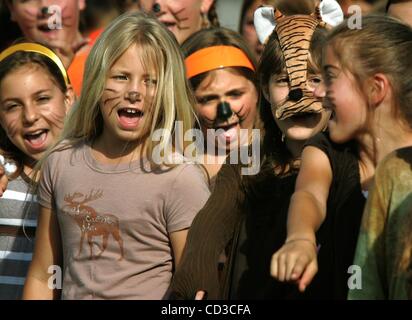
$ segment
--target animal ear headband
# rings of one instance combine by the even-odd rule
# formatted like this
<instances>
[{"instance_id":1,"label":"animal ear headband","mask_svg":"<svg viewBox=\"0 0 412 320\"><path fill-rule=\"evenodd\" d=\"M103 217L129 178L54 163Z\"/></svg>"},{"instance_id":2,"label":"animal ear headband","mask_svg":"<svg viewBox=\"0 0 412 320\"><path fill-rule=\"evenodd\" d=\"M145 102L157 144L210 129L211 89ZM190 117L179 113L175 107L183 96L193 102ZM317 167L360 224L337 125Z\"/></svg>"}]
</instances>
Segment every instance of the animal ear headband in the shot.
<instances>
[{"instance_id":1,"label":"animal ear headband","mask_svg":"<svg viewBox=\"0 0 412 320\"><path fill-rule=\"evenodd\" d=\"M268 6L258 8L255 12L254 17L254 22L257 34L261 43L265 44L272 32L276 32L279 40L281 49L283 53L290 84L290 90L288 100L282 105L276 108L275 115L279 120L283 120L298 113L307 112L317 113L322 111L322 104L313 98L313 94L307 89L307 71L309 50L312 37L315 30L318 26L326 28L329 25L333 27L337 25L343 21L343 13L338 3L334 0L321 0L317 5L314 13L310 15L300 15L284 16L279 9Z\"/></svg>"}]
</instances>

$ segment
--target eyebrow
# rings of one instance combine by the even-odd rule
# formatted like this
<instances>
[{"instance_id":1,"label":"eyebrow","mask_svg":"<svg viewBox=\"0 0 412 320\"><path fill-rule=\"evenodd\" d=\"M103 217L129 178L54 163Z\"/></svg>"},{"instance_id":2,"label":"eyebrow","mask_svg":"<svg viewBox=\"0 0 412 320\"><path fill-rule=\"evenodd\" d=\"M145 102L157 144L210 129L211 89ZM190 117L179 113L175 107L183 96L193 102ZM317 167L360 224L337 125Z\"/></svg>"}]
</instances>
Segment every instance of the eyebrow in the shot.
<instances>
[{"instance_id":1,"label":"eyebrow","mask_svg":"<svg viewBox=\"0 0 412 320\"><path fill-rule=\"evenodd\" d=\"M215 94L198 94L200 95L195 95L196 99L206 99L204 98L211 99L218 99L219 97L219 95Z\"/></svg>"},{"instance_id":2,"label":"eyebrow","mask_svg":"<svg viewBox=\"0 0 412 320\"><path fill-rule=\"evenodd\" d=\"M43 93L50 92L51 92L51 89L42 89L37 91L30 95L32 96L36 96ZM0 101L3 103L11 100L12 101L18 100L18 101L22 100L18 97L7 97L4 99Z\"/></svg>"},{"instance_id":3,"label":"eyebrow","mask_svg":"<svg viewBox=\"0 0 412 320\"><path fill-rule=\"evenodd\" d=\"M325 70L334 69L339 70L339 68L337 66L328 64L329 65L324 65L323 68Z\"/></svg>"}]
</instances>

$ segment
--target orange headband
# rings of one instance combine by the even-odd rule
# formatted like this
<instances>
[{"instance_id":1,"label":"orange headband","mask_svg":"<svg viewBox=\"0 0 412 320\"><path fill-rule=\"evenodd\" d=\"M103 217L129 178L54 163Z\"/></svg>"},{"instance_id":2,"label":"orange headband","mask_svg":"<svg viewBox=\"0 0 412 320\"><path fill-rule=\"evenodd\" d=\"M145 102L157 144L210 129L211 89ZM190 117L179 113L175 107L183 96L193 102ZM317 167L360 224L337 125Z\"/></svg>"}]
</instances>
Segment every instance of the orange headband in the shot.
<instances>
[{"instance_id":1,"label":"orange headband","mask_svg":"<svg viewBox=\"0 0 412 320\"><path fill-rule=\"evenodd\" d=\"M205 72L226 67L245 67L255 72L255 68L244 52L238 48L231 46L212 46L197 51L185 59L186 69L187 69L186 74L188 79Z\"/></svg>"},{"instance_id":2,"label":"orange headband","mask_svg":"<svg viewBox=\"0 0 412 320\"><path fill-rule=\"evenodd\" d=\"M58 56L54 52L48 48L42 45L34 43L22 43L11 46L0 53L0 62L16 52L20 51L29 52L35 52L46 56L50 59L56 64L60 71L63 77L67 87L70 83L69 81L66 70L62 62Z\"/></svg>"}]
</instances>

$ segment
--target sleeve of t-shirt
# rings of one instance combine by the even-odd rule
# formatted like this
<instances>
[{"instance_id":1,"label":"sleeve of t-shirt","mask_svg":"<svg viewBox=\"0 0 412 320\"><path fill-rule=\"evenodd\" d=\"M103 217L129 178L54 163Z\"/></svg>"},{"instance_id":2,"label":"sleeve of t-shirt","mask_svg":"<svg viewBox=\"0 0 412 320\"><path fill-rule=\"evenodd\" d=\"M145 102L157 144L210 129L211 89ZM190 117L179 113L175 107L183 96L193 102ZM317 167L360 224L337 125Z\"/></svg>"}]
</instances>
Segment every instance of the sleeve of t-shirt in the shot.
<instances>
[{"instance_id":1,"label":"sleeve of t-shirt","mask_svg":"<svg viewBox=\"0 0 412 320\"><path fill-rule=\"evenodd\" d=\"M38 201L40 205L46 208L50 209L52 208L54 199L53 194L53 184L52 173L53 161L55 154L51 153L45 161L41 171L40 176L38 191Z\"/></svg>"},{"instance_id":2,"label":"sleeve of t-shirt","mask_svg":"<svg viewBox=\"0 0 412 320\"><path fill-rule=\"evenodd\" d=\"M166 216L167 229L169 233L189 228L190 227L195 216L205 204L210 195L205 173L204 174L198 165L190 164L186 165L183 165L183 168L178 168L179 171L172 184L166 199L166 208L165 212Z\"/></svg>"}]
</instances>

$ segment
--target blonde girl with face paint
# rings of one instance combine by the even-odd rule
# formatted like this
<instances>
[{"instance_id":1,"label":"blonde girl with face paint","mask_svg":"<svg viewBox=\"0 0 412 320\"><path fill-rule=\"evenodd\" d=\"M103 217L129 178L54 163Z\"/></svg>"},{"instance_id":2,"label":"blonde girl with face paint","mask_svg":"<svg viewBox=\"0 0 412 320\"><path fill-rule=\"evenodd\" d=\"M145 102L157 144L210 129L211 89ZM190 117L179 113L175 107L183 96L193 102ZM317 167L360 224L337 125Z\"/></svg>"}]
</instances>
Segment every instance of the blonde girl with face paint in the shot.
<instances>
[{"instance_id":1,"label":"blonde girl with face paint","mask_svg":"<svg viewBox=\"0 0 412 320\"><path fill-rule=\"evenodd\" d=\"M33 248L34 233L36 229L38 210L38 206L35 196L29 192L30 185L35 182L29 178L36 163L57 140L60 135L66 113L74 101L74 94L62 63L55 53L46 47L33 43L21 43L10 47L0 54L0 152L2 159L9 163L2 168L3 174L5 169L10 173L8 185L2 184L0 203L0 251L7 253L1 255L0 264L0 299L21 299L23 285L30 261ZM8 180L6 176L2 174L2 181ZM25 208L29 211L25 215Z\"/></svg>"},{"instance_id":2,"label":"blonde girl with face paint","mask_svg":"<svg viewBox=\"0 0 412 320\"><path fill-rule=\"evenodd\" d=\"M59 291L48 286L48 269L51 264L62 269L62 299L161 299L165 297L174 269L178 266L188 230L194 216L210 195L203 171L195 165L186 164L168 165L166 160L159 162L155 155L159 147L164 151L170 141L167 136L157 139L155 133L162 129L173 135L176 121L180 121L185 132L193 127L193 98L185 77L183 60L177 43L171 34L155 19L141 13L122 15L107 28L97 42L88 58L84 86L85 93L68 117L60 142L43 160L39 189L40 218L33 260L24 289L25 299L46 299L59 298Z\"/></svg>"}]
</instances>

